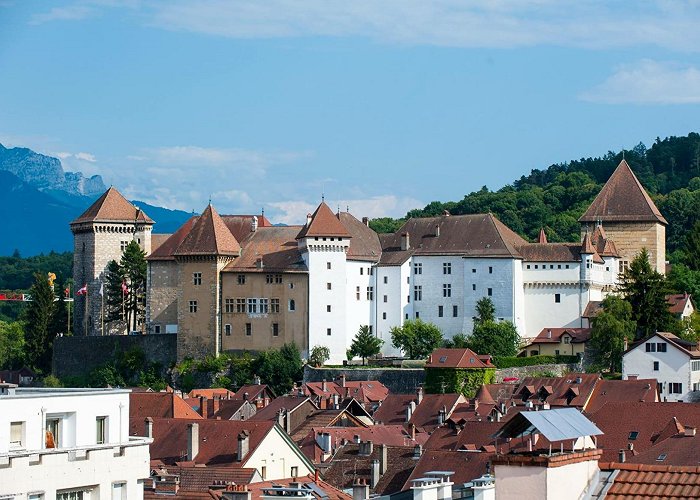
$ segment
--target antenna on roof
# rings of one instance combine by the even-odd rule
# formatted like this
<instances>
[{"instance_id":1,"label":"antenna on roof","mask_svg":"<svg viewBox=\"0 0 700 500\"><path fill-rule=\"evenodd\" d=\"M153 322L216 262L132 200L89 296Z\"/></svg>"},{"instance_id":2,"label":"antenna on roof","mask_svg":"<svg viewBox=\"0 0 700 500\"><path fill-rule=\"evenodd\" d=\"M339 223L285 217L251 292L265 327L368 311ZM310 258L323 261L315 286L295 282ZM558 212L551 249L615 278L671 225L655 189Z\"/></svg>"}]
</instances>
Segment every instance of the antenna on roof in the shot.
<instances>
[{"instance_id":1,"label":"antenna on roof","mask_svg":"<svg viewBox=\"0 0 700 500\"><path fill-rule=\"evenodd\" d=\"M622 159L625 160L625 150L623 147L622 152Z\"/></svg>"},{"instance_id":2,"label":"antenna on roof","mask_svg":"<svg viewBox=\"0 0 700 500\"><path fill-rule=\"evenodd\" d=\"M264 212L265 214L264 210L264 207L262 207L261 210L261 214L264 218Z\"/></svg>"},{"instance_id":3,"label":"antenna on roof","mask_svg":"<svg viewBox=\"0 0 700 500\"><path fill-rule=\"evenodd\" d=\"M325 202L325 195L323 191L322 194L322 202Z\"/></svg>"},{"instance_id":4,"label":"antenna on roof","mask_svg":"<svg viewBox=\"0 0 700 500\"><path fill-rule=\"evenodd\" d=\"M346 205L346 212L349 213L349 205Z\"/></svg>"},{"instance_id":5,"label":"antenna on roof","mask_svg":"<svg viewBox=\"0 0 700 500\"><path fill-rule=\"evenodd\" d=\"M211 205L211 196L210 194L208 204Z\"/></svg>"}]
</instances>

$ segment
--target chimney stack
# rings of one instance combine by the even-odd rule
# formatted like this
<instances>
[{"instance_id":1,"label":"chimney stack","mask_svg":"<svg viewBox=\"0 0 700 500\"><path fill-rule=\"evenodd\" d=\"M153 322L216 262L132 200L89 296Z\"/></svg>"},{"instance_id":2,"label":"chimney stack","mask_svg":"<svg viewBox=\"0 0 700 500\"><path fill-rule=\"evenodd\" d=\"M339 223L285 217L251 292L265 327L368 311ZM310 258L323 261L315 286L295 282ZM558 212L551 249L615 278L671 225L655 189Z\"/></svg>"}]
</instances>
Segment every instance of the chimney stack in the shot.
<instances>
[{"instance_id":1,"label":"chimney stack","mask_svg":"<svg viewBox=\"0 0 700 500\"><path fill-rule=\"evenodd\" d=\"M257 216L253 216L251 222L251 232L256 232L258 227L258 220Z\"/></svg>"},{"instance_id":2,"label":"chimney stack","mask_svg":"<svg viewBox=\"0 0 700 500\"><path fill-rule=\"evenodd\" d=\"M441 226L437 225L435 227L435 236L438 237L440 236L440 227Z\"/></svg>"},{"instance_id":3,"label":"chimney stack","mask_svg":"<svg viewBox=\"0 0 700 500\"><path fill-rule=\"evenodd\" d=\"M380 472L383 476L387 472L388 466L388 446L385 444L380 444Z\"/></svg>"},{"instance_id":4,"label":"chimney stack","mask_svg":"<svg viewBox=\"0 0 700 500\"><path fill-rule=\"evenodd\" d=\"M379 460L373 459L371 463L371 488L373 489L377 486L380 476L380 465Z\"/></svg>"},{"instance_id":5,"label":"chimney stack","mask_svg":"<svg viewBox=\"0 0 700 500\"><path fill-rule=\"evenodd\" d=\"M408 427L409 429L409 433L411 440L415 440L416 428L416 427L413 423L409 423Z\"/></svg>"},{"instance_id":6,"label":"chimney stack","mask_svg":"<svg viewBox=\"0 0 700 500\"><path fill-rule=\"evenodd\" d=\"M153 419L150 417L146 417L145 420L145 436L149 438L153 438Z\"/></svg>"},{"instance_id":7,"label":"chimney stack","mask_svg":"<svg viewBox=\"0 0 700 500\"><path fill-rule=\"evenodd\" d=\"M312 214L308 213L307 216L306 224L307 228L311 223L312 219Z\"/></svg>"},{"instance_id":8,"label":"chimney stack","mask_svg":"<svg viewBox=\"0 0 700 500\"><path fill-rule=\"evenodd\" d=\"M341 374L339 377L340 382L340 386L342 387L346 387L346 376L345 374Z\"/></svg>"},{"instance_id":9,"label":"chimney stack","mask_svg":"<svg viewBox=\"0 0 700 500\"><path fill-rule=\"evenodd\" d=\"M440 426L444 424L446 419L446 409L444 405L439 411L438 416L437 423L438 421L438 426Z\"/></svg>"},{"instance_id":10,"label":"chimney stack","mask_svg":"<svg viewBox=\"0 0 700 500\"><path fill-rule=\"evenodd\" d=\"M353 491L352 495L354 500L367 500L369 497L369 487L364 479L357 478L353 483Z\"/></svg>"},{"instance_id":11,"label":"chimney stack","mask_svg":"<svg viewBox=\"0 0 700 500\"><path fill-rule=\"evenodd\" d=\"M401 251L405 251L410 249L410 238L408 233L406 232L405 232L401 234Z\"/></svg>"},{"instance_id":12,"label":"chimney stack","mask_svg":"<svg viewBox=\"0 0 700 500\"><path fill-rule=\"evenodd\" d=\"M358 453L361 456L370 456L373 452L373 442L370 440L366 440L368 441L360 442Z\"/></svg>"},{"instance_id":13,"label":"chimney stack","mask_svg":"<svg viewBox=\"0 0 700 500\"><path fill-rule=\"evenodd\" d=\"M413 458L416 460L420 459L422 455L423 449L422 450L422 445L418 444L417 443L414 447L414 451Z\"/></svg>"},{"instance_id":14,"label":"chimney stack","mask_svg":"<svg viewBox=\"0 0 700 500\"><path fill-rule=\"evenodd\" d=\"M261 380L259 376L255 375L254 376L254 382L253 380L254 385L261 385Z\"/></svg>"},{"instance_id":15,"label":"chimney stack","mask_svg":"<svg viewBox=\"0 0 700 500\"><path fill-rule=\"evenodd\" d=\"M239 434L237 438L238 442L238 453L237 457L239 462L241 462L245 459L248 454L249 450L249 433L247 430L243 430Z\"/></svg>"},{"instance_id":16,"label":"chimney stack","mask_svg":"<svg viewBox=\"0 0 700 500\"><path fill-rule=\"evenodd\" d=\"M327 392L327 382L325 378L322 381L322 390L323 392Z\"/></svg>"},{"instance_id":17,"label":"chimney stack","mask_svg":"<svg viewBox=\"0 0 700 500\"><path fill-rule=\"evenodd\" d=\"M200 415L204 418L208 418L208 404L207 397L205 396L201 396L199 397L200 403Z\"/></svg>"},{"instance_id":18,"label":"chimney stack","mask_svg":"<svg viewBox=\"0 0 700 500\"><path fill-rule=\"evenodd\" d=\"M367 217L362 217L362 222L365 226L369 226L369 218Z\"/></svg>"},{"instance_id":19,"label":"chimney stack","mask_svg":"<svg viewBox=\"0 0 700 500\"><path fill-rule=\"evenodd\" d=\"M416 394L417 396L416 401L416 405L420 405L423 399L424 394L424 390L422 386L420 384L417 388Z\"/></svg>"},{"instance_id":20,"label":"chimney stack","mask_svg":"<svg viewBox=\"0 0 700 500\"><path fill-rule=\"evenodd\" d=\"M199 425L196 423L189 423L187 427L188 431L187 454L187 461L194 461L199 451Z\"/></svg>"},{"instance_id":21,"label":"chimney stack","mask_svg":"<svg viewBox=\"0 0 700 500\"><path fill-rule=\"evenodd\" d=\"M621 463L625 463L626 459L626 453L624 449L620 449L622 450L619 450L619 454L618 461Z\"/></svg>"},{"instance_id":22,"label":"chimney stack","mask_svg":"<svg viewBox=\"0 0 700 500\"><path fill-rule=\"evenodd\" d=\"M414 410L415 412L416 405L414 401L410 401L406 409L406 422L410 421L413 415Z\"/></svg>"},{"instance_id":23,"label":"chimney stack","mask_svg":"<svg viewBox=\"0 0 700 500\"><path fill-rule=\"evenodd\" d=\"M247 485L243 484L227 484L225 488L221 493L222 500L251 500L252 495L248 489Z\"/></svg>"}]
</instances>

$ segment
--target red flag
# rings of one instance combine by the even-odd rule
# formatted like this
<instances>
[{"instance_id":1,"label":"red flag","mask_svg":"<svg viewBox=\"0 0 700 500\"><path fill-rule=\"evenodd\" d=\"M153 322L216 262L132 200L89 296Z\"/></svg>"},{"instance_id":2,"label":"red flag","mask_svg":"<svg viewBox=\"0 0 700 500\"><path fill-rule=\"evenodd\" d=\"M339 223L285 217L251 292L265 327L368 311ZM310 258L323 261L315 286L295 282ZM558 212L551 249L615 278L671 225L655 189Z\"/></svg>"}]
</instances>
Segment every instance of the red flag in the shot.
<instances>
[{"instance_id":1,"label":"red flag","mask_svg":"<svg viewBox=\"0 0 700 500\"><path fill-rule=\"evenodd\" d=\"M87 293L87 285L86 283L83 287L78 290L77 290L76 294L79 295L86 295Z\"/></svg>"},{"instance_id":2,"label":"red flag","mask_svg":"<svg viewBox=\"0 0 700 500\"><path fill-rule=\"evenodd\" d=\"M64 296L66 297L70 297L70 287L67 287L64 291Z\"/></svg>"},{"instance_id":3,"label":"red flag","mask_svg":"<svg viewBox=\"0 0 700 500\"><path fill-rule=\"evenodd\" d=\"M123 294L129 294L127 285L125 281L123 281L121 286Z\"/></svg>"}]
</instances>

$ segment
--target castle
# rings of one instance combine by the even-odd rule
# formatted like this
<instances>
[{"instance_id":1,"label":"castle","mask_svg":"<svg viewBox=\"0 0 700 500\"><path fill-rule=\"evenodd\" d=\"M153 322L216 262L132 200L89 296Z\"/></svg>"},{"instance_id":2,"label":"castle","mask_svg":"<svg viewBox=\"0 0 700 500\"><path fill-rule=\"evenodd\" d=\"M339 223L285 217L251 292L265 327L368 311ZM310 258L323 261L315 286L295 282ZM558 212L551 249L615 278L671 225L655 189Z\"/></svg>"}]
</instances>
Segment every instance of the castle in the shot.
<instances>
[{"instance_id":1,"label":"castle","mask_svg":"<svg viewBox=\"0 0 700 500\"><path fill-rule=\"evenodd\" d=\"M88 296L77 298L76 313L99 288L108 260L118 259L127 241L136 240L148 255L148 271L145 334L178 334L178 359L242 350L259 351L294 341L305 355L315 346L329 346L332 362L340 363L360 325L368 325L383 342L383 354L399 354L391 345L391 328L415 317L436 324L447 337L472 331L476 302L483 297L492 298L498 319L513 321L522 337L533 337L546 327L581 327L584 310L590 301L599 301L617 284L618 274L644 246L649 251L656 270L665 271L665 221L624 159L581 219L582 241L573 243L548 243L543 231L536 243L527 242L491 214L453 215L408 220L396 233L379 235L348 212L334 213L323 201L303 226L274 226L262 215L219 215L211 204L171 235L150 234L153 221L111 188L71 225L75 238L75 281L88 284ZM88 304L86 317L76 314L75 334L99 335L99 310Z\"/></svg>"}]
</instances>

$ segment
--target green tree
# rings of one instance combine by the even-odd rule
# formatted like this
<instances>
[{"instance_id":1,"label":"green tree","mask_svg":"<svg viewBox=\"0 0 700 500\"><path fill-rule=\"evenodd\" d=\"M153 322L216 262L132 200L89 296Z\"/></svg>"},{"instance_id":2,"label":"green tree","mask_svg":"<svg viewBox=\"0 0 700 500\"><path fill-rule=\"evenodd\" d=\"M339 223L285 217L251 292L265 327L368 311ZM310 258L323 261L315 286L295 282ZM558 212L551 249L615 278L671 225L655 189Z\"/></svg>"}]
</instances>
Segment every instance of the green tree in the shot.
<instances>
[{"instance_id":1,"label":"green tree","mask_svg":"<svg viewBox=\"0 0 700 500\"><path fill-rule=\"evenodd\" d=\"M520 342L520 337L514 324L509 321L502 321L498 322L490 320L476 322L474 328L472 335L468 338L467 346L478 354L488 354L492 356L514 356L518 353Z\"/></svg>"},{"instance_id":2,"label":"green tree","mask_svg":"<svg viewBox=\"0 0 700 500\"><path fill-rule=\"evenodd\" d=\"M475 324L483 323L490 321L495 321L495 305L490 297L482 297L476 304L476 311Z\"/></svg>"},{"instance_id":3,"label":"green tree","mask_svg":"<svg viewBox=\"0 0 700 500\"><path fill-rule=\"evenodd\" d=\"M651 267L648 251L643 248L624 272L618 289L625 300L629 302L632 308L632 317L637 323L637 337L644 337L659 331L667 330L672 324L672 317L667 305L665 297L668 291L668 287L664 276Z\"/></svg>"},{"instance_id":4,"label":"green tree","mask_svg":"<svg viewBox=\"0 0 700 500\"><path fill-rule=\"evenodd\" d=\"M253 365L254 372L259 375L264 384L268 384L277 395L285 394L290 391L294 383L302 378L302 374L303 365L300 353L296 345L293 343L289 344L285 344L278 350L273 349L262 352L254 362Z\"/></svg>"},{"instance_id":5,"label":"green tree","mask_svg":"<svg viewBox=\"0 0 700 500\"><path fill-rule=\"evenodd\" d=\"M615 374L621 371L622 355L624 351L625 341L630 341L634 338L636 327L633 317L633 311L630 303L615 295L609 295L602 303L602 309L593 321L590 344L592 348L594 366L600 369L608 369Z\"/></svg>"},{"instance_id":6,"label":"green tree","mask_svg":"<svg viewBox=\"0 0 700 500\"><path fill-rule=\"evenodd\" d=\"M147 264L144 251L142 250L137 242L132 240L125 249L120 261L120 267L126 283L128 290L125 303L125 309L127 328L133 331L138 330L140 324L143 322L145 314L145 300L147 269Z\"/></svg>"},{"instance_id":7,"label":"green tree","mask_svg":"<svg viewBox=\"0 0 700 500\"><path fill-rule=\"evenodd\" d=\"M59 298L55 302L55 310L50 324L49 331L50 336L54 338L59 334L66 334L68 331L68 302L65 301L64 285L57 283L55 285L55 295Z\"/></svg>"},{"instance_id":8,"label":"green tree","mask_svg":"<svg viewBox=\"0 0 700 500\"><path fill-rule=\"evenodd\" d=\"M380 351L384 341L373 335L368 325L362 325L359 329L351 344L350 353L354 356L362 357L363 365L365 365L366 358L377 355Z\"/></svg>"},{"instance_id":9,"label":"green tree","mask_svg":"<svg viewBox=\"0 0 700 500\"><path fill-rule=\"evenodd\" d=\"M686 235L684 248L685 258L685 263L692 271L700 271L700 219L693 224L693 225Z\"/></svg>"},{"instance_id":10,"label":"green tree","mask_svg":"<svg viewBox=\"0 0 700 500\"><path fill-rule=\"evenodd\" d=\"M54 338L50 334L50 327L55 311L54 294L46 273L35 273L35 281L30 290L32 300L28 305L24 315L25 325L25 334L26 356L28 364L34 369L42 373L49 373L51 369L51 362Z\"/></svg>"},{"instance_id":11,"label":"green tree","mask_svg":"<svg viewBox=\"0 0 700 500\"><path fill-rule=\"evenodd\" d=\"M460 333L455 335L451 338L445 339L443 343L443 347L448 348L467 348L469 343L468 338L466 335Z\"/></svg>"},{"instance_id":12,"label":"green tree","mask_svg":"<svg viewBox=\"0 0 700 500\"><path fill-rule=\"evenodd\" d=\"M309 365L316 367L320 367L324 365L330 358L330 349L325 346L317 345L319 346L314 346L311 350L308 360Z\"/></svg>"},{"instance_id":13,"label":"green tree","mask_svg":"<svg viewBox=\"0 0 700 500\"><path fill-rule=\"evenodd\" d=\"M125 281L125 277L122 269L118 262L111 260L107 265L105 274L104 291L104 308L105 322L111 324L122 321L126 324L125 316L126 306L126 296L123 291L122 285Z\"/></svg>"},{"instance_id":14,"label":"green tree","mask_svg":"<svg viewBox=\"0 0 700 500\"><path fill-rule=\"evenodd\" d=\"M426 323L419 319L414 320L407 320L401 328L397 326L390 329L393 347L401 349L409 359L421 359L426 358L430 353L441 345L443 340L442 335L438 327L430 323Z\"/></svg>"},{"instance_id":15,"label":"green tree","mask_svg":"<svg viewBox=\"0 0 700 500\"><path fill-rule=\"evenodd\" d=\"M24 347L25 343L24 334L24 324L21 322L8 322L0 321L0 369L20 369L24 361Z\"/></svg>"}]
</instances>

